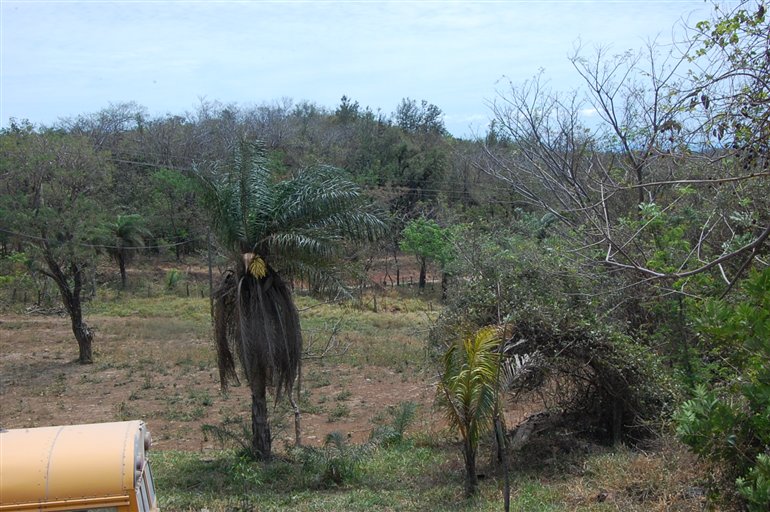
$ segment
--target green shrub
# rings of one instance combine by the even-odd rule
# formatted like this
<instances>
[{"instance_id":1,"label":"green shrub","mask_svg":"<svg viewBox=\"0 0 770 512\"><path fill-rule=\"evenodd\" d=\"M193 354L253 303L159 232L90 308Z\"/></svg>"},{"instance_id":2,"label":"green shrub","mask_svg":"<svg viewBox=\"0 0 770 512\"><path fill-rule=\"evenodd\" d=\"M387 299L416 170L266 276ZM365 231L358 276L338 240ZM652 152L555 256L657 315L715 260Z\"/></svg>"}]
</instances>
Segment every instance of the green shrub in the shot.
<instances>
[{"instance_id":1,"label":"green shrub","mask_svg":"<svg viewBox=\"0 0 770 512\"><path fill-rule=\"evenodd\" d=\"M165 281L166 291L170 292L174 291L178 283L182 281L183 275L176 269L172 269L166 272Z\"/></svg>"},{"instance_id":2,"label":"green shrub","mask_svg":"<svg viewBox=\"0 0 770 512\"><path fill-rule=\"evenodd\" d=\"M384 446L389 446L399 444L404 442L406 429L413 423L416 414L417 404L410 401L405 401L388 408L388 413L391 418L390 423L379 425L372 430L371 437L371 442Z\"/></svg>"},{"instance_id":3,"label":"green shrub","mask_svg":"<svg viewBox=\"0 0 770 512\"><path fill-rule=\"evenodd\" d=\"M733 303L722 300L710 300L702 309L703 313L697 324L703 344L722 354L722 364L727 370L712 372L712 379L695 387L692 399L685 402L676 413L677 434L696 453L711 464L715 470L714 492L727 500L735 493L742 497L751 510L767 510L770 505L770 388L770 268L762 272L755 272L743 283L742 292Z\"/></svg>"},{"instance_id":4,"label":"green shrub","mask_svg":"<svg viewBox=\"0 0 770 512\"><path fill-rule=\"evenodd\" d=\"M751 510L766 510L770 500L770 455L763 453L757 456L755 465L748 472L746 477L739 477L736 482L739 494L746 500Z\"/></svg>"},{"instance_id":5,"label":"green shrub","mask_svg":"<svg viewBox=\"0 0 770 512\"><path fill-rule=\"evenodd\" d=\"M252 451L251 438L251 427L245 419L235 416L226 416L219 425L205 424L201 426L205 441L210 436L214 438L224 447L235 447L239 456L247 456L253 460L257 459Z\"/></svg>"},{"instance_id":6,"label":"green shrub","mask_svg":"<svg viewBox=\"0 0 770 512\"><path fill-rule=\"evenodd\" d=\"M348 444L345 436L340 432L336 431L328 434L322 448L308 447L302 447L297 450L296 455L298 459L303 465L303 469L311 475L311 485L320 488L328 488L348 484L357 480L360 476L362 464L367 456L371 454L374 445L368 444L360 445Z\"/></svg>"},{"instance_id":7,"label":"green shrub","mask_svg":"<svg viewBox=\"0 0 770 512\"><path fill-rule=\"evenodd\" d=\"M566 421L574 422L576 428L600 440L621 441L635 443L658 433L678 397L678 390L659 356L641 341L621 332L609 325L600 325L596 322L578 317L564 318L555 325L550 316L542 317L536 312L524 313L511 317L511 326L506 334L507 343L505 352L507 357L528 356L534 360L524 378L512 383L510 392L537 391L546 398L545 407L562 412ZM548 393L548 385L559 382L558 392Z\"/></svg>"},{"instance_id":8,"label":"green shrub","mask_svg":"<svg viewBox=\"0 0 770 512\"><path fill-rule=\"evenodd\" d=\"M343 403L337 403L334 408L329 414L328 418L328 422L334 422L347 417L350 415L350 407Z\"/></svg>"},{"instance_id":9,"label":"green shrub","mask_svg":"<svg viewBox=\"0 0 770 512\"><path fill-rule=\"evenodd\" d=\"M659 354L646 342L648 334L635 331L625 318L612 318L608 286L614 276L581 272L573 257L547 236L548 219L537 220L522 213L513 225L491 233L469 229L457 235L464 257L456 259L453 275L457 276L448 295L447 305L429 336L436 355L442 353L446 342L456 333L491 325L504 326L505 365L518 367L526 361L526 369L510 381L511 392L536 391L545 398L544 407L558 412L579 431L591 434L602 440L634 442L656 432L676 400L678 390Z\"/></svg>"}]
</instances>

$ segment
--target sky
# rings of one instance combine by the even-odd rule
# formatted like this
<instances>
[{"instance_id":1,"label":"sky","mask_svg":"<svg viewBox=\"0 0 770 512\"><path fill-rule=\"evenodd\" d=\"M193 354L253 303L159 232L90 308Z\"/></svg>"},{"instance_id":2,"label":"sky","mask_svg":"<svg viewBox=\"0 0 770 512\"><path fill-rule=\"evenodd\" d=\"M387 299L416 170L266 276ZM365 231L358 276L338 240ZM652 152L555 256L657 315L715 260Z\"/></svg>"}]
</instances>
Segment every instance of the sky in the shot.
<instances>
[{"instance_id":1,"label":"sky","mask_svg":"<svg viewBox=\"0 0 770 512\"><path fill-rule=\"evenodd\" d=\"M568 58L579 44L588 57L596 46L610 47L613 53L642 47L651 40L672 41L675 25L709 18L714 7L703 0L505 1L392 1L76 0L0 0L0 125L8 126L10 117L48 125L60 118L95 112L114 103L133 101L147 108L149 115L180 114L195 110L202 100L247 106L276 102L286 98L334 109L344 94L364 107L390 115L404 98L428 101L443 110L446 128L457 137L470 137L484 132L490 120L489 102L508 86L532 77L542 69L554 90L572 90L581 84Z\"/></svg>"}]
</instances>

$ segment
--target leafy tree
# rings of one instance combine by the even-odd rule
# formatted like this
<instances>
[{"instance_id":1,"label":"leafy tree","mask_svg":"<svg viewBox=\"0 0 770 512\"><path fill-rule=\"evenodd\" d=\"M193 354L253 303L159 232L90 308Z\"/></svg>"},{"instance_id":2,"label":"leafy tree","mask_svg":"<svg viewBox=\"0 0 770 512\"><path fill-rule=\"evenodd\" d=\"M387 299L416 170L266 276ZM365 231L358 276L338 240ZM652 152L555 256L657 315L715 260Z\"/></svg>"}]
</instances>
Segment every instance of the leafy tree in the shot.
<instances>
[{"instance_id":1,"label":"leafy tree","mask_svg":"<svg viewBox=\"0 0 770 512\"><path fill-rule=\"evenodd\" d=\"M407 133L418 133L438 135L446 135L447 133L443 119L443 113L440 108L424 100L418 105L415 100L408 98L404 98L398 106L394 115L395 124Z\"/></svg>"},{"instance_id":2,"label":"leafy tree","mask_svg":"<svg viewBox=\"0 0 770 512\"><path fill-rule=\"evenodd\" d=\"M13 287L15 296L15 286L18 284L25 284L30 280L29 269L30 262L26 254L22 252L12 252L5 254L0 252L0 289L8 287Z\"/></svg>"},{"instance_id":3,"label":"leafy tree","mask_svg":"<svg viewBox=\"0 0 770 512\"><path fill-rule=\"evenodd\" d=\"M403 251L416 256L420 265L419 288L424 290L426 283L427 266L429 261L435 261L440 264L443 272L442 289L446 287L446 266L454 257L451 234L449 229L440 227L434 220L423 217L419 217L409 222L402 232L402 238L400 246Z\"/></svg>"},{"instance_id":4,"label":"leafy tree","mask_svg":"<svg viewBox=\"0 0 770 512\"><path fill-rule=\"evenodd\" d=\"M111 166L106 154L95 151L89 140L84 137L50 132L37 132L29 125L21 126L14 124L0 135L0 184L3 192L0 196L3 224L6 228L15 232L29 249L28 253L33 259L35 268L55 282L59 290L64 307L70 317L72 329L79 347L79 362L91 364L93 332L82 317L82 291L95 254L93 242L103 211L100 202L111 177Z\"/></svg>"},{"instance_id":5,"label":"leafy tree","mask_svg":"<svg viewBox=\"0 0 770 512\"><path fill-rule=\"evenodd\" d=\"M463 454L466 472L465 492L469 496L475 494L478 483L476 468L476 457L479 439L487 431L491 429L497 407L499 379L499 354L498 350L501 340L496 328L486 327L460 339L450 345L443 358L443 369L437 390L437 397L451 426L458 430L463 440Z\"/></svg>"},{"instance_id":6,"label":"leafy tree","mask_svg":"<svg viewBox=\"0 0 770 512\"><path fill-rule=\"evenodd\" d=\"M770 235L770 182L766 146L768 130L768 91L767 18L761 3L742 2L731 12L716 11L715 19L697 24L685 48L651 45L640 51L614 55L600 48L591 59L577 53L571 61L584 81L584 91L565 94L551 90L542 75L502 92L494 104L495 123L478 165L510 190L517 205L540 215L548 212L557 220L552 229L571 250L571 265L583 278L571 296L589 299L604 321L621 320L620 330L666 357L690 385L697 383L704 366L722 373L728 368L712 359L714 347L703 343L688 317L701 306L686 297L727 295L752 267L765 267ZM581 113L589 109L596 113L590 125ZM566 326L559 325L560 332L570 332Z\"/></svg>"},{"instance_id":7,"label":"leafy tree","mask_svg":"<svg viewBox=\"0 0 770 512\"><path fill-rule=\"evenodd\" d=\"M153 173L150 177L150 188L145 205L148 222L155 239L172 242L176 258L180 259L182 254L190 252L195 246L195 237L202 237L204 231L201 210L195 182L181 172L171 169L161 168Z\"/></svg>"},{"instance_id":8,"label":"leafy tree","mask_svg":"<svg viewBox=\"0 0 770 512\"><path fill-rule=\"evenodd\" d=\"M770 146L770 84L767 79L770 74L770 55L767 51L768 30L770 26L766 2L743 0L730 11L723 11L717 5L714 19L702 21L696 24L692 40L691 58L699 63L699 71L694 74L695 87L689 96L689 110L700 112L706 128L705 139L720 148L724 147L737 149L740 163L745 170L758 167L767 169L766 156Z\"/></svg>"},{"instance_id":9,"label":"leafy tree","mask_svg":"<svg viewBox=\"0 0 770 512\"><path fill-rule=\"evenodd\" d=\"M358 188L343 177L338 169L327 167L309 168L283 179L265 166L265 153L260 146L242 141L222 175L206 177L200 174L214 228L223 247L229 251L230 267L214 294L214 326L221 383L224 390L232 379L237 381L234 359L237 355L251 391L252 405L252 451L258 459L267 460L271 458L271 439L266 396L268 387L274 388L277 400L284 390L290 395L299 370L302 342L299 319L286 279L290 277L304 279L324 288L339 286L334 265L343 253L346 241L371 241L384 232L386 225Z\"/></svg>"},{"instance_id":10,"label":"leafy tree","mask_svg":"<svg viewBox=\"0 0 770 512\"><path fill-rule=\"evenodd\" d=\"M338 122L342 124L347 124L356 120L359 116L359 105L357 101L352 101L344 94L340 100L340 104L334 114Z\"/></svg>"},{"instance_id":11,"label":"leafy tree","mask_svg":"<svg viewBox=\"0 0 770 512\"><path fill-rule=\"evenodd\" d=\"M144 219L138 214L123 215L119 214L114 222L105 223L99 241L104 244L105 250L119 266L122 288L126 287L126 265L133 259L136 250L144 247L144 239L151 234L143 226Z\"/></svg>"},{"instance_id":12,"label":"leafy tree","mask_svg":"<svg viewBox=\"0 0 770 512\"><path fill-rule=\"evenodd\" d=\"M479 327L492 324L501 324L511 311L537 311L546 306L573 316L578 310L586 310L589 306L578 291L585 286L571 260L560 248L558 239L537 240L544 225L533 217L522 215L521 219L511 223L465 224L453 230L453 248L457 257L449 262L448 269L457 279L452 281L446 307L434 329L438 336L434 341L438 344L460 325L469 324ZM448 325L448 331L441 326Z\"/></svg>"}]
</instances>

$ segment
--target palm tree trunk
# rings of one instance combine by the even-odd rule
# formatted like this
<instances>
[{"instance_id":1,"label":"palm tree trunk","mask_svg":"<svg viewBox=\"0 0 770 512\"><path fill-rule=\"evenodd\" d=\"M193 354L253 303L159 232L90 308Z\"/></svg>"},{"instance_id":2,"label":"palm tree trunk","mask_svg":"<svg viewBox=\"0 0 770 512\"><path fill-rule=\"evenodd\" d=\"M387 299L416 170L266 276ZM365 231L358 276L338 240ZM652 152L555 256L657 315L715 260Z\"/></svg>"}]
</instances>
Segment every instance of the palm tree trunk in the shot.
<instances>
[{"instance_id":1,"label":"palm tree trunk","mask_svg":"<svg viewBox=\"0 0 770 512\"><path fill-rule=\"evenodd\" d=\"M126 269L125 256L122 254L118 254L118 261L120 273L121 281L121 289L125 289L126 285Z\"/></svg>"},{"instance_id":2,"label":"palm tree trunk","mask_svg":"<svg viewBox=\"0 0 770 512\"><path fill-rule=\"evenodd\" d=\"M252 451L257 460L266 461L270 460L271 456L271 436L270 427L268 419L268 411L266 393L266 384L264 375L260 374L257 379L257 382L252 382Z\"/></svg>"},{"instance_id":3,"label":"palm tree trunk","mask_svg":"<svg viewBox=\"0 0 770 512\"><path fill-rule=\"evenodd\" d=\"M478 477L476 471L476 451L470 439L465 439L463 452L466 471L465 494L469 497L475 495L478 483Z\"/></svg>"},{"instance_id":4,"label":"palm tree trunk","mask_svg":"<svg viewBox=\"0 0 770 512\"><path fill-rule=\"evenodd\" d=\"M510 512L510 481L505 436L500 414L498 410L498 412L495 416L494 425L496 442L498 449L498 459L502 463L504 475L504 512Z\"/></svg>"}]
</instances>

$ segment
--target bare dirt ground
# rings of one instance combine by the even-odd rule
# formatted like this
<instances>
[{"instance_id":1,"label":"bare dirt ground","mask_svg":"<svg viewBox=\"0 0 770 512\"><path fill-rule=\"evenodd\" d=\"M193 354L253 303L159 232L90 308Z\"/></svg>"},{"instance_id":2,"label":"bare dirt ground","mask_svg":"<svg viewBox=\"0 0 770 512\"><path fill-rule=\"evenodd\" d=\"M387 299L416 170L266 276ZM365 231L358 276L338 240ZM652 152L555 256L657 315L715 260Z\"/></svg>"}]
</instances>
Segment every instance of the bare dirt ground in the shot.
<instances>
[{"instance_id":1,"label":"bare dirt ground","mask_svg":"<svg viewBox=\"0 0 770 512\"><path fill-rule=\"evenodd\" d=\"M78 351L66 317L30 315L3 315L0 319L0 426L8 428L123 420L141 418L150 426L157 449L205 450L219 447L218 442L203 435L201 426L205 424L219 425L225 418L241 417L248 421L250 399L247 386L231 387L227 395L221 395L213 348L207 338L180 336L160 340L135 334L141 329L142 319L102 317L91 319L98 328L95 344L95 364L81 366L74 359ZM427 377L378 367L356 367L312 361L304 365L302 440L304 444L320 444L330 431L341 431L357 442L367 439L373 426L372 420L382 416L389 407L407 399L420 404L420 415L415 428L423 429L432 424L434 387ZM293 416L286 413L275 421L276 446L293 442Z\"/></svg>"},{"instance_id":2,"label":"bare dirt ground","mask_svg":"<svg viewBox=\"0 0 770 512\"><path fill-rule=\"evenodd\" d=\"M82 365L76 361L77 348L67 315L51 313L0 313L0 427L7 428L143 419L149 425L157 449L209 450L221 447L218 441L204 434L202 425L220 425L226 420L239 419L250 424L250 398L247 386L231 387L226 395L221 393L210 327L198 322L153 317L145 312L131 312L127 316L87 315L87 321L95 329L94 364ZM321 445L329 432L341 431L353 442L365 442L377 422L388 421L388 408L409 400L419 405L412 430L430 437L444 426L443 418L434 406L436 376L429 371L369 365L353 365L328 359L303 361L301 401L302 444ZM208 272L199 265L155 262L142 268L129 269L129 281L144 280L134 294L161 294L165 275L174 270L186 275L187 295L195 296L208 285ZM272 418L274 446L278 449L294 443L293 416L285 399ZM391 261L379 262L369 271L372 284L394 285L395 269ZM410 257L400 263L402 282L416 281L417 267ZM508 413L508 425L515 425L531 411L518 409ZM113 267L99 268L100 281L111 278ZM429 273L430 282L439 278Z\"/></svg>"}]
</instances>

